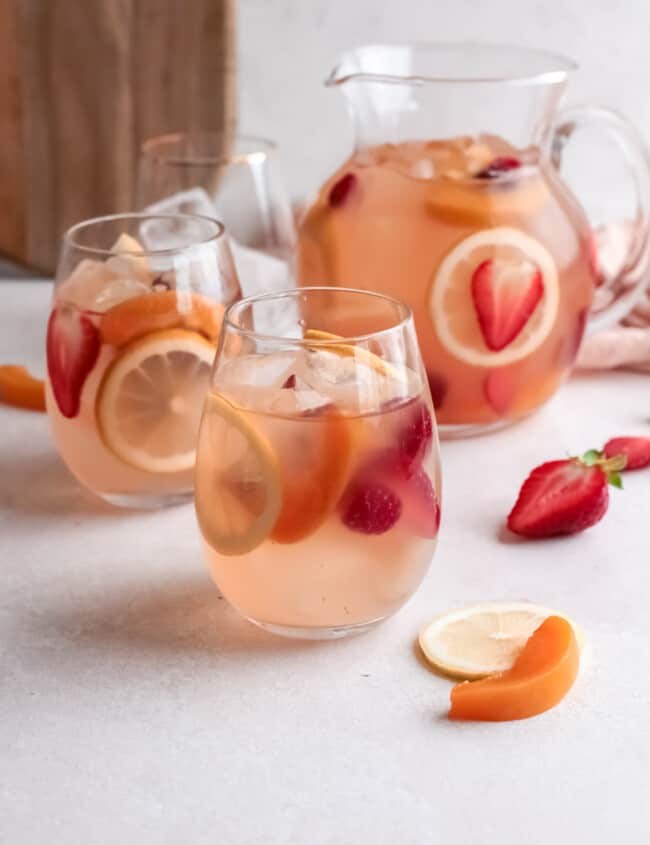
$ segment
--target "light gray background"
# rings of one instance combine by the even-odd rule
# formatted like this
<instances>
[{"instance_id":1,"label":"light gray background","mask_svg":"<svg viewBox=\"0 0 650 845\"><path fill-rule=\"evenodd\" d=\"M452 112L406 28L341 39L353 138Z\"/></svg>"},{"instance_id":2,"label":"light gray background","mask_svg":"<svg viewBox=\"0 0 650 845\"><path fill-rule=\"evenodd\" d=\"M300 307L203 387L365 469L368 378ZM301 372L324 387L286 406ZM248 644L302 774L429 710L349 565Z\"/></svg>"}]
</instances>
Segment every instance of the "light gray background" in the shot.
<instances>
[{"instance_id":1,"label":"light gray background","mask_svg":"<svg viewBox=\"0 0 650 845\"><path fill-rule=\"evenodd\" d=\"M295 199L315 188L326 173L340 163L350 149L351 137L341 95L321 84L340 53L351 47L373 42L425 40L481 40L518 43L555 50L575 59L581 67L571 83L566 103L596 102L617 109L637 124L648 141L650 137L650 110L648 33L650 26L650 6L646 0L625 0L616 4L608 0L445 0L253 0L240 0L238 32L240 72L240 127L246 131L265 135L280 143L284 171L290 192ZM613 147L597 143L585 136L567 158L566 165L580 197L600 217L613 208L621 208L622 172L611 153Z\"/></svg>"}]
</instances>

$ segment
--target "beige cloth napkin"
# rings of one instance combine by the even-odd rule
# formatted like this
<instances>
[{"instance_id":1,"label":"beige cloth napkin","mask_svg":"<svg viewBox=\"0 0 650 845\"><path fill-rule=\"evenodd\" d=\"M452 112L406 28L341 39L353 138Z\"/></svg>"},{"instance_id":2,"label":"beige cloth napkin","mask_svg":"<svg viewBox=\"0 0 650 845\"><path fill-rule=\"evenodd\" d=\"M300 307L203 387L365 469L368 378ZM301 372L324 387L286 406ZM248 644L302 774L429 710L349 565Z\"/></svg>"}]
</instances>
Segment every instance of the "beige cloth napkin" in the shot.
<instances>
[{"instance_id":1,"label":"beige cloth napkin","mask_svg":"<svg viewBox=\"0 0 650 845\"><path fill-rule=\"evenodd\" d=\"M585 338L578 357L577 367L585 369L599 369L624 368L650 372L650 284L644 296L637 304L632 312L618 324ZM634 223L624 222L601 227L595 232L598 258L603 280L615 278L623 264L629 240L634 231ZM615 282L610 285L603 283L597 288L594 299L594 310L598 312L606 308L618 297L625 293L631 283ZM648 275L645 266L641 271Z\"/></svg>"}]
</instances>

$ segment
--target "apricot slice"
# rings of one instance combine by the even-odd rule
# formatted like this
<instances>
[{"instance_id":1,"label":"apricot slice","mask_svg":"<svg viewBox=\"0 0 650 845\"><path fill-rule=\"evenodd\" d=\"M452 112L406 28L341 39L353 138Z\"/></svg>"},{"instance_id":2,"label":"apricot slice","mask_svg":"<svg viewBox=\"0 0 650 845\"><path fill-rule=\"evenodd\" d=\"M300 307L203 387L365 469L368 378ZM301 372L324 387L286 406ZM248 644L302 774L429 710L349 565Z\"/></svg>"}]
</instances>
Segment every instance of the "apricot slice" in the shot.
<instances>
[{"instance_id":1,"label":"apricot slice","mask_svg":"<svg viewBox=\"0 0 650 845\"><path fill-rule=\"evenodd\" d=\"M34 411L45 411L45 398L44 381L31 376L25 367L17 365L1 365L0 370L0 401L13 406Z\"/></svg>"},{"instance_id":2,"label":"apricot slice","mask_svg":"<svg viewBox=\"0 0 650 845\"><path fill-rule=\"evenodd\" d=\"M224 310L223 306L200 295L189 291L168 290L135 296L114 306L103 315L100 326L100 334L103 342L117 347L121 347L148 333L175 328L180 328L201 333L211 340L216 341L220 331Z\"/></svg>"},{"instance_id":3,"label":"apricot slice","mask_svg":"<svg viewBox=\"0 0 650 845\"><path fill-rule=\"evenodd\" d=\"M549 710L560 702L571 688L576 678L579 665L579 648L573 628L566 619L556 616L550 616L538 627L527 641L512 667L507 671L476 681L466 681L452 688L449 718L461 720L492 721L507 721L528 718Z\"/></svg>"},{"instance_id":4,"label":"apricot slice","mask_svg":"<svg viewBox=\"0 0 650 845\"><path fill-rule=\"evenodd\" d=\"M294 543L312 534L324 521L328 514L332 511L341 495L348 476L354 441L347 420L336 410L325 408L320 413L316 413L313 420L305 420L295 427L296 433L290 444L290 454L282 455L280 463L282 496L282 509L271 533L271 539L279 543Z\"/></svg>"}]
</instances>

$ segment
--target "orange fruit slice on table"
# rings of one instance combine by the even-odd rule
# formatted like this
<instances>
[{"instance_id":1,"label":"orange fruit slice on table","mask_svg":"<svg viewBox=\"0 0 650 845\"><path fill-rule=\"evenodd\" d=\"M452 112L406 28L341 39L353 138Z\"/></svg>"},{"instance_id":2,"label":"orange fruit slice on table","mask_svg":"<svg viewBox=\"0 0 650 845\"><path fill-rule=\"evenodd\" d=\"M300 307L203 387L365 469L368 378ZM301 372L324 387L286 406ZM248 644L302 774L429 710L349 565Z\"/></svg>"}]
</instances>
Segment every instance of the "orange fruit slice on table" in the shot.
<instances>
[{"instance_id":1,"label":"orange fruit slice on table","mask_svg":"<svg viewBox=\"0 0 650 845\"><path fill-rule=\"evenodd\" d=\"M216 551L224 555L240 555L252 551L268 537L282 509L282 484L278 459L268 439L252 425L244 414L221 396L210 393L206 400L201 425L195 475L195 499L198 522L204 538Z\"/></svg>"},{"instance_id":2,"label":"orange fruit slice on table","mask_svg":"<svg viewBox=\"0 0 650 845\"><path fill-rule=\"evenodd\" d=\"M127 464L152 473L172 473L191 469L195 459L195 444L203 402L207 392L215 347L200 334L180 329L171 329L145 335L122 349L106 370L97 395L96 412L99 431L106 446Z\"/></svg>"},{"instance_id":3,"label":"orange fruit slice on table","mask_svg":"<svg viewBox=\"0 0 650 845\"><path fill-rule=\"evenodd\" d=\"M0 365L0 401L18 408L37 411L45 411L45 392L43 380L32 377L25 367L17 365Z\"/></svg>"},{"instance_id":4,"label":"orange fruit slice on table","mask_svg":"<svg viewBox=\"0 0 650 845\"><path fill-rule=\"evenodd\" d=\"M585 636L581 628L569 618L547 607L528 602L495 601L465 606L436 616L421 629L418 641L424 657L437 671L454 678L463 679L478 679L510 669L529 638L542 622L551 615L563 617L573 626L581 650L585 643Z\"/></svg>"},{"instance_id":5,"label":"orange fruit slice on table","mask_svg":"<svg viewBox=\"0 0 650 845\"><path fill-rule=\"evenodd\" d=\"M476 681L466 681L455 686L451 693L451 706L449 714L450 719L489 721L507 721L528 718L551 709L563 699L572 686L577 676L580 657L580 651L572 625L563 617L549 616L533 633L510 669L502 673Z\"/></svg>"},{"instance_id":6,"label":"orange fruit slice on table","mask_svg":"<svg viewBox=\"0 0 650 845\"><path fill-rule=\"evenodd\" d=\"M559 306L559 283L556 265L548 250L538 241L521 231L510 227L499 227L480 231L464 239L445 256L434 277L429 294L430 315L438 338L450 354L468 364L480 367L497 367L509 365L530 355L546 340L554 326ZM539 272L544 292L523 326L506 346L497 350L490 349L486 344L476 311L472 291L472 281L478 269L497 262L504 267L513 266L513 278L517 267L527 267ZM522 274L522 285L528 281Z\"/></svg>"},{"instance_id":7,"label":"orange fruit slice on table","mask_svg":"<svg viewBox=\"0 0 650 845\"><path fill-rule=\"evenodd\" d=\"M177 327L200 333L215 342L219 335L224 311L223 305L193 292L172 289L165 291L153 292L130 298L114 306L104 313L100 325L100 334L103 342L112 346L121 347L148 333Z\"/></svg>"}]
</instances>

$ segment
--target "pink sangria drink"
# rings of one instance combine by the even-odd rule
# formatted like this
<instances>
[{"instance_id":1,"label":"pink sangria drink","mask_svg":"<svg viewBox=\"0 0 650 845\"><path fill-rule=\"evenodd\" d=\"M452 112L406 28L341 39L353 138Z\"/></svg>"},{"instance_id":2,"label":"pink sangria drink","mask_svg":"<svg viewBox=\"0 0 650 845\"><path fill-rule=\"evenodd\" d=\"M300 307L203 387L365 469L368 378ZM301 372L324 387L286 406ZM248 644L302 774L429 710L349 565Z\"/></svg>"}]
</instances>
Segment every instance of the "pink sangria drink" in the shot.
<instances>
[{"instance_id":1,"label":"pink sangria drink","mask_svg":"<svg viewBox=\"0 0 650 845\"><path fill-rule=\"evenodd\" d=\"M329 638L367 629L395 613L415 591L425 575L434 552L440 519L440 472L435 420L408 309L392 299L346 290L307 289L241 300L226 312L223 339L203 413L196 462L195 501L206 557L212 576L227 600L246 618L273 632L297 637ZM285 334L269 335L259 329L267 311L277 310L278 304L286 306ZM342 325L363 320L368 328L370 311L381 330L358 337L343 335ZM316 313L320 321L317 328L305 318Z\"/></svg>"},{"instance_id":2,"label":"pink sangria drink","mask_svg":"<svg viewBox=\"0 0 650 845\"><path fill-rule=\"evenodd\" d=\"M219 336L224 307L240 292L221 226L215 221L188 215L156 217L126 215L88 221L73 228L66 235L47 330L47 364L46 404L54 437L61 457L81 484L113 504L150 507L186 500L191 494L198 423ZM169 246L143 246L142 242L166 236Z\"/></svg>"},{"instance_id":3,"label":"pink sangria drink","mask_svg":"<svg viewBox=\"0 0 650 845\"><path fill-rule=\"evenodd\" d=\"M412 308L439 423L447 433L469 433L522 418L548 400L571 371L589 317L598 271L591 230L583 211L558 173L559 150L579 122L607 123L608 132L617 135L629 165L637 171L640 203L648 203L648 173L642 146L630 128L616 117L578 110L573 121L552 131L551 119L573 63L542 51L472 45L366 47L345 56L328 81L345 93L358 136L355 152L323 185L300 225L297 272L300 283L359 287L403 298ZM630 268L647 254L648 226L640 228L638 242L631 245ZM489 131L502 125L508 132Z\"/></svg>"}]
</instances>

